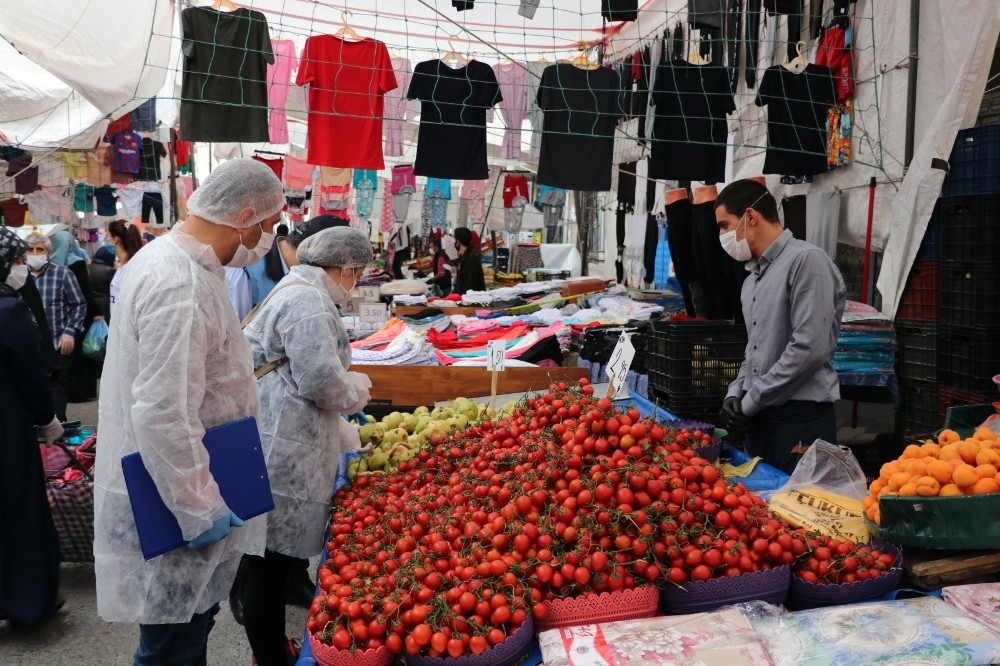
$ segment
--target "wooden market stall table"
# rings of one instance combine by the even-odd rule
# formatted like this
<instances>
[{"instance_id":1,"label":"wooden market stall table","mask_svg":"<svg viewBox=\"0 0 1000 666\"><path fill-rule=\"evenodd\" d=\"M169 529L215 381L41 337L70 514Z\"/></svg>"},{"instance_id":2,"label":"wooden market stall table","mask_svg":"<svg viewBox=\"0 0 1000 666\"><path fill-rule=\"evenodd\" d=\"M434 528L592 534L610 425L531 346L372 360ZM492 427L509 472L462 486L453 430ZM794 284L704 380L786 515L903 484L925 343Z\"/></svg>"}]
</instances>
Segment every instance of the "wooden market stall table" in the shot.
<instances>
[{"instance_id":1,"label":"wooden market stall table","mask_svg":"<svg viewBox=\"0 0 1000 666\"><path fill-rule=\"evenodd\" d=\"M920 590L934 591L949 586L997 581L1000 570L1000 551L993 550L959 551L905 549L903 566L905 582Z\"/></svg>"}]
</instances>

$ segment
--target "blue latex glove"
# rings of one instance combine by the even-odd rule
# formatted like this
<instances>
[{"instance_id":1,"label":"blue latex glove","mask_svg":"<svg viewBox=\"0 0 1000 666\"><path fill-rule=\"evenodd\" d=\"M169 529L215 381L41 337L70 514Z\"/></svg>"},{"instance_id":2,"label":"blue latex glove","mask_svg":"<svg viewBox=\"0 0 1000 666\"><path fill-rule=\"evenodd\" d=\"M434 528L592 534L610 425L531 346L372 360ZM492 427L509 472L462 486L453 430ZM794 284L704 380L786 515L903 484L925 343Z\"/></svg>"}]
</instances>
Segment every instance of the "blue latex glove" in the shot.
<instances>
[{"instance_id":1,"label":"blue latex glove","mask_svg":"<svg viewBox=\"0 0 1000 666\"><path fill-rule=\"evenodd\" d=\"M207 530L188 543L189 549L198 549L217 542L223 539L229 534L231 526L240 527L244 525L244 521L237 516L230 510L227 514L215 520L212 527Z\"/></svg>"},{"instance_id":2,"label":"blue latex glove","mask_svg":"<svg viewBox=\"0 0 1000 666\"><path fill-rule=\"evenodd\" d=\"M356 423L362 426L367 425L369 422L367 418L363 412L357 412L349 417L348 420Z\"/></svg>"}]
</instances>

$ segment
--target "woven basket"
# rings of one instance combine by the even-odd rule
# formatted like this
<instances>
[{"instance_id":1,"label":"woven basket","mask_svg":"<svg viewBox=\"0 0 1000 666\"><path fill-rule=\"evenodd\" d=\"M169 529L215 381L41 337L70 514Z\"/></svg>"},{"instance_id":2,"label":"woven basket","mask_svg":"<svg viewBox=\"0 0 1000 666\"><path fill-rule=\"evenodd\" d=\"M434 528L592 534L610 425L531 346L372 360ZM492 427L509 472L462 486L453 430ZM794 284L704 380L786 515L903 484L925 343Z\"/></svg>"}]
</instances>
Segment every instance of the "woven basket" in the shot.
<instances>
[{"instance_id":1,"label":"woven basket","mask_svg":"<svg viewBox=\"0 0 1000 666\"><path fill-rule=\"evenodd\" d=\"M762 570L731 577L714 578L704 581L695 581L679 586L667 583L661 592L661 604L665 614L674 615L709 612L725 606L759 599L775 605L783 605L789 589L791 574L788 565L767 570Z\"/></svg>"},{"instance_id":2,"label":"woven basket","mask_svg":"<svg viewBox=\"0 0 1000 666\"><path fill-rule=\"evenodd\" d=\"M544 619L538 621L538 630L542 631L561 627L654 617L657 611L659 594L657 587L641 587L635 589L601 593L544 602L549 610Z\"/></svg>"},{"instance_id":3,"label":"woven basket","mask_svg":"<svg viewBox=\"0 0 1000 666\"><path fill-rule=\"evenodd\" d=\"M896 564L892 570L876 578L853 583L831 584L813 584L793 575L788 596L788 605L796 609L805 609L854 603L883 596L897 587L903 572L901 551L896 547L885 542L873 542L869 545L896 556Z\"/></svg>"},{"instance_id":4,"label":"woven basket","mask_svg":"<svg viewBox=\"0 0 1000 666\"><path fill-rule=\"evenodd\" d=\"M406 655L406 662L408 666L511 666L516 663L527 654L534 636L532 618L529 613L526 619L517 630L501 643L486 650L478 655L470 654L455 658L448 657L438 658L421 655Z\"/></svg>"},{"instance_id":5,"label":"woven basket","mask_svg":"<svg viewBox=\"0 0 1000 666\"><path fill-rule=\"evenodd\" d=\"M319 666L388 666L392 661L394 655L384 646L371 650L357 651L353 653L349 650L341 650L325 644L318 640L311 632L309 638L311 650Z\"/></svg>"}]
</instances>

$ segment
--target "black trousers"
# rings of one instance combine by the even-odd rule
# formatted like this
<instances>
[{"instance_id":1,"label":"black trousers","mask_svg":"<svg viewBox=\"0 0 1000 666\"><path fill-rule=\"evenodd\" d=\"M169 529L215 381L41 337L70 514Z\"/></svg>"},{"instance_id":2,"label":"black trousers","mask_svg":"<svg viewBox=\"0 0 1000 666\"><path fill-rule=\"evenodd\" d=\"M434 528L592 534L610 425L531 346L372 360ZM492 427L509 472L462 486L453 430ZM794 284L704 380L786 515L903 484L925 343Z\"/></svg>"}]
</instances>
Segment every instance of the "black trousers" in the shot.
<instances>
[{"instance_id":1,"label":"black trousers","mask_svg":"<svg viewBox=\"0 0 1000 666\"><path fill-rule=\"evenodd\" d=\"M752 425L745 437L746 450L749 455L762 457L764 461L788 474L792 473L804 453L817 438L836 445L837 430L834 404L805 401L790 401L782 405L767 408L754 417Z\"/></svg>"},{"instance_id":2,"label":"black trousers","mask_svg":"<svg viewBox=\"0 0 1000 666\"><path fill-rule=\"evenodd\" d=\"M150 220L150 213L155 214L157 224L163 225L163 200L161 192L144 192L142 199L142 211L141 215L143 224L148 224Z\"/></svg>"},{"instance_id":3,"label":"black trousers","mask_svg":"<svg viewBox=\"0 0 1000 666\"><path fill-rule=\"evenodd\" d=\"M287 666L285 626L285 589L289 574L304 567L301 559L266 550L264 557L248 555L242 557L236 583L243 606L245 630L254 655L259 666Z\"/></svg>"},{"instance_id":4,"label":"black trousers","mask_svg":"<svg viewBox=\"0 0 1000 666\"><path fill-rule=\"evenodd\" d=\"M696 273L694 257L692 249L692 206L689 199L681 199L666 206L667 222L667 238L676 277L681 285L686 311L689 316L696 316L696 311L692 294L692 283L696 281Z\"/></svg>"},{"instance_id":5,"label":"black trousers","mask_svg":"<svg viewBox=\"0 0 1000 666\"><path fill-rule=\"evenodd\" d=\"M733 261L722 248L719 239L719 232L715 215L715 201L692 205L693 224L692 243L697 280L703 292L703 305L696 314L712 319L731 319L733 315L732 301L725 270L727 263Z\"/></svg>"},{"instance_id":6,"label":"black trousers","mask_svg":"<svg viewBox=\"0 0 1000 666\"><path fill-rule=\"evenodd\" d=\"M66 411L69 389L71 356L67 356L57 351L58 355L58 365L51 376L51 382L53 401L53 405L55 414L61 422L67 422Z\"/></svg>"}]
</instances>

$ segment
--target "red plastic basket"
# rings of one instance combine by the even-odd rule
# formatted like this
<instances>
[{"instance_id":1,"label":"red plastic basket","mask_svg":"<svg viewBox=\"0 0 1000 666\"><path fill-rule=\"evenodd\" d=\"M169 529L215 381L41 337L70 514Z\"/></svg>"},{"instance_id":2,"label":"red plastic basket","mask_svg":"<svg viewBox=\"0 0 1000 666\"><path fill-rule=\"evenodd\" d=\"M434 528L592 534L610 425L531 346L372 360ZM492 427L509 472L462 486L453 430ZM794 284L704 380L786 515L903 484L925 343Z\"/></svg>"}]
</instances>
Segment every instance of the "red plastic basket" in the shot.
<instances>
[{"instance_id":1,"label":"red plastic basket","mask_svg":"<svg viewBox=\"0 0 1000 666\"><path fill-rule=\"evenodd\" d=\"M570 626L654 617L657 612L660 591L655 587L641 587L635 589L601 593L544 602L549 610L544 619L537 621L538 631Z\"/></svg>"},{"instance_id":2,"label":"red plastic basket","mask_svg":"<svg viewBox=\"0 0 1000 666\"><path fill-rule=\"evenodd\" d=\"M310 645L313 655L320 666L387 666L392 662L393 654L383 646L373 650L357 651L353 653L349 650L341 650L325 644L318 640L311 632L309 636Z\"/></svg>"},{"instance_id":3,"label":"red plastic basket","mask_svg":"<svg viewBox=\"0 0 1000 666\"><path fill-rule=\"evenodd\" d=\"M931 321L937 321L938 317L940 269L938 260L932 259L925 259L914 262L904 289L896 315L898 320Z\"/></svg>"}]
</instances>

